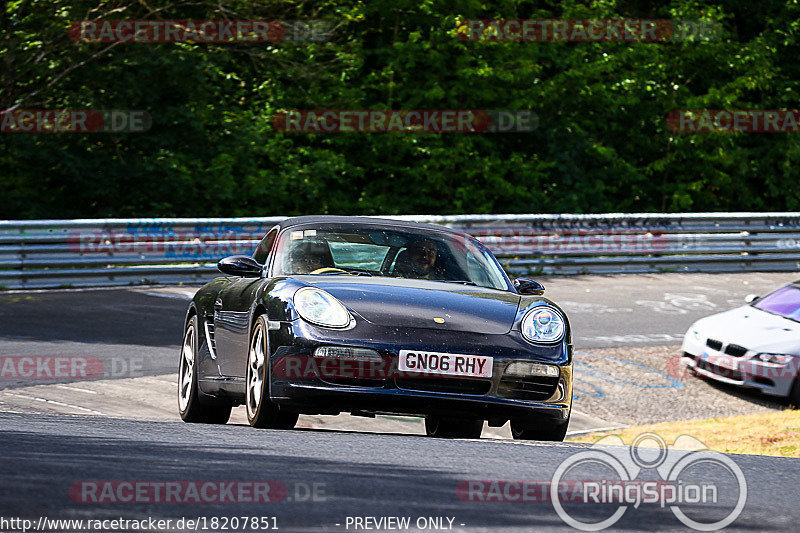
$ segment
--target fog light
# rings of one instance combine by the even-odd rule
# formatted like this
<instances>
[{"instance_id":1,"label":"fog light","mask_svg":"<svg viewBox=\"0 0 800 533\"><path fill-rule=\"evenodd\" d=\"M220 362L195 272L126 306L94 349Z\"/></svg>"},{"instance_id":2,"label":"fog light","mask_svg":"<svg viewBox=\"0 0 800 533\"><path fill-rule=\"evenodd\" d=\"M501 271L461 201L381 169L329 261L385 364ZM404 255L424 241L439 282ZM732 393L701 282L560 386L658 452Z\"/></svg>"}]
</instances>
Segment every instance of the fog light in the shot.
<instances>
[{"instance_id":1,"label":"fog light","mask_svg":"<svg viewBox=\"0 0 800 533\"><path fill-rule=\"evenodd\" d=\"M381 362L382 358L378 352L372 349L348 347L330 346L323 346L315 348L314 357L325 358L333 358L341 360L363 361L370 362Z\"/></svg>"},{"instance_id":2,"label":"fog light","mask_svg":"<svg viewBox=\"0 0 800 533\"><path fill-rule=\"evenodd\" d=\"M557 366L533 362L515 362L508 365L504 374L524 377L533 376L558 377L560 373Z\"/></svg>"}]
</instances>

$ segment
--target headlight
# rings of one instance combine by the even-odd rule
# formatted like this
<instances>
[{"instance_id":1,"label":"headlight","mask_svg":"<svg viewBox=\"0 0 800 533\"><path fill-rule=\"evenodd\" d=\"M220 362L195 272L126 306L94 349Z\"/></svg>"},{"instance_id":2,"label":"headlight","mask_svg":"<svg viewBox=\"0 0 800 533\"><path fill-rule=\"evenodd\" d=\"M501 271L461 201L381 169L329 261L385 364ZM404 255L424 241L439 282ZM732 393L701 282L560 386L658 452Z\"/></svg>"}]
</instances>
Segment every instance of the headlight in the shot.
<instances>
[{"instance_id":1,"label":"headlight","mask_svg":"<svg viewBox=\"0 0 800 533\"><path fill-rule=\"evenodd\" d=\"M784 365L790 362L793 357L789 355L766 353L761 353L756 356L756 358L763 362L779 365Z\"/></svg>"},{"instance_id":2,"label":"headlight","mask_svg":"<svg viewBox=\"0 0 800 533\"><path fill-rule=\"evenodd\" d=\"M305 287L298 290L294 296L294 306L301 318L311 323L322 326L336 328L343 328L350 324L351 317L344 305L331 295L326 292L316 288L310 287Z\"/></svg>"},{"instance_id":3,"label":"headlight","mask_svg":"<svg viewBox=\"0 0 800 533\"><path fill-rule=\"evenodd\" d=\"M521 325L521 330L524 337L531 342L537 342L550 343L560 341L565 336L565 321L562 315L555 309L551 307L538 307L528 312L523 319Z\"/></svg>"}]
</instances>

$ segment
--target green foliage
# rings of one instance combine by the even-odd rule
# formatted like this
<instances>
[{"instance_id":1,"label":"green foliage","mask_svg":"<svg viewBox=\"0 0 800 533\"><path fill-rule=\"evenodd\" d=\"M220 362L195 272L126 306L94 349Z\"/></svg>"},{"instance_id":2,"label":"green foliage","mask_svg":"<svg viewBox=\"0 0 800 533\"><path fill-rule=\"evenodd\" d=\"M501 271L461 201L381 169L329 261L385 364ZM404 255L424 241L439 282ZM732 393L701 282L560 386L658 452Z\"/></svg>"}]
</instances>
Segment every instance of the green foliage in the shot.
<instances>
[{"instance_id":1,"label":"green foliage","mask_svg":"<svg viewBox=\"0 0 800 533\"><path fill-rule=\"evenodd\" d=\"M800 6L796 1L615 0L557 1L397 0L251 1L166 3L156 8L141 0L0 0L0 109L137 109L149 111L154 123L147 133L40 134L0 133L0 218L52 218L154 216L258 216L326 213L330 214L747 211L800 210L798 134L675 133L668 129L665 116L675 109L796 109L800 91ZM460 41L455 30L462 18L619 18L710 19L722 23L723 35L716 41L672 43L501 43ZM509 134L283 133L272 127L274 113L291 109L531 109L540 117L533 132ZM66 36L70 21L84 19L327 19L336 29L329 42L260 44L162 43L76 43Z\"/></svg>"}]
</instances>

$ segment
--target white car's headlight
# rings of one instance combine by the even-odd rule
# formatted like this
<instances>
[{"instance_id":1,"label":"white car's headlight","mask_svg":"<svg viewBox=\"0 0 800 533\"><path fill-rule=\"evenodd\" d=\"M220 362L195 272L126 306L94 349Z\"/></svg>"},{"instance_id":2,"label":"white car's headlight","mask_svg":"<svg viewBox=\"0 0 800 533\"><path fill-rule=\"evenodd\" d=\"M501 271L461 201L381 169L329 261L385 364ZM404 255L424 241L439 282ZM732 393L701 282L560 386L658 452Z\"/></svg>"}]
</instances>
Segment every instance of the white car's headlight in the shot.
<instances>
[{"instance_id":1,"label":"white car's headlight","mask_svg":"<svg viewBox=\"0 0 800 533\"><path fill-rule=\"evenodd\" d=\"M527 313L521 323L521 330L523 335L528 341L536 343L548 343L557 342L563 339L565 334L565 321L562 315L555 309L551 307L537 307Z\"/></svg>"},{"instance_id":2,"label":"white car's headlight","mask_svg":"<svg viewBox=\"0 0 800 533\"><path fill-rule=\"evenodd\" d=\"M761 361L767 363L778 365L785 365L791 362L793 356L789 355L770 353L759 353L756 357Z\"/></svg>"},{"instance_id":3,"label":"white car's headlight","mask_svg":"<svg viewBox=\"0 0 800 533\"><path fill-rule=\"evenodd\" d=\"M350 324L351 317L344 305L331 295L323 290L312 287L305 287L298 290L294 295L294 306L300 317L310 323L322 326L334 328L344 328Z\"/></svg>"}]
</instances>

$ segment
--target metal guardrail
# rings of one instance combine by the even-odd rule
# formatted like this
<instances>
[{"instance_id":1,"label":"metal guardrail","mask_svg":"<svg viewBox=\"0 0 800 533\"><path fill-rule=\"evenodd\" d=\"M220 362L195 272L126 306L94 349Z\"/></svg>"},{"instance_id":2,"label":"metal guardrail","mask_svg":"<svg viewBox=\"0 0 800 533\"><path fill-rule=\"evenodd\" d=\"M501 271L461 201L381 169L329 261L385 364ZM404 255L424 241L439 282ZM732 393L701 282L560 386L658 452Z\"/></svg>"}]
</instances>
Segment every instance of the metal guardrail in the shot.
<instances>
[{"instance_id":1,"label":"metal guardrail","mask_svg":"<svg viewBox=\"0 0 800 533\"><path fill-rule=\"evenodd\" d=\"M513 275L608 273L780 271L800 271L800 212L782 213L730 213L654 214L393 216L389 218L432 223L459 229L478 237L493 251L508 271ZM77 286L121 285L151 283L201 283L216 276L216 261L228 255L250 254L266 231L283 217L262 218L132 219L0 221L0 287L8 289Z\"/></svg>"}]
</instances>

